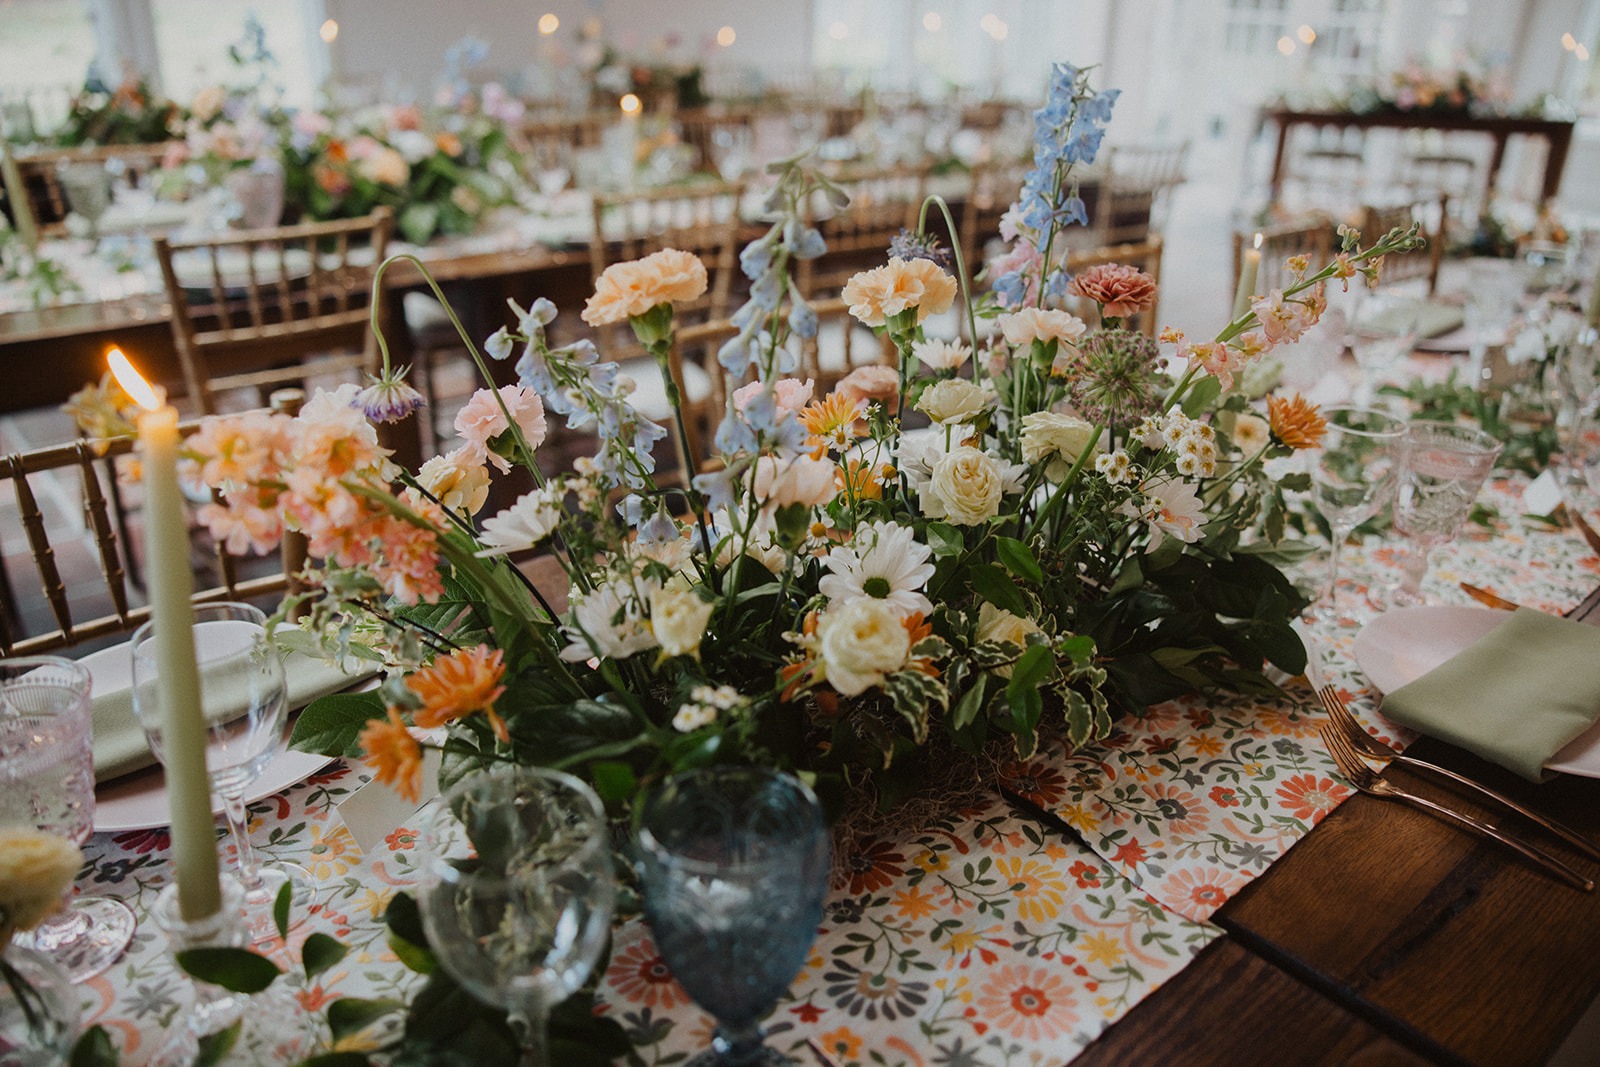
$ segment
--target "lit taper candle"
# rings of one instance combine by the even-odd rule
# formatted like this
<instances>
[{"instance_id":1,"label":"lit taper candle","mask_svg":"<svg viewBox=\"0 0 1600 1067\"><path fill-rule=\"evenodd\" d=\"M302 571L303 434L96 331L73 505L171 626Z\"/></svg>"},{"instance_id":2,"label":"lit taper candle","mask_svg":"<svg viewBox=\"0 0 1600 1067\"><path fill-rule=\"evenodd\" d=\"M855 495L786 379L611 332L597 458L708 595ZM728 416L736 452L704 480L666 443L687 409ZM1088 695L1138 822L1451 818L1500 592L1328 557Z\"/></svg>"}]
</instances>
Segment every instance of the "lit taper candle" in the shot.
<instances>
[{"instance_id":1,"label":"lit taper candle","mask_svg":"<svg viewBox=\"0 0 1600 1067\"><path fill-rule=\"evenodd\" d=\"M1245 250L1232 311L1232 318L1236 320L1249 311L1258 277L1261 255L1260 249L1263 242L1263 233L1256 232L1251 249Z\"/></svg>"},{"instance_id":2,"label":"lit taper candle","mask_svg":"<svg viewBox=\"0 0 1600 1067\"><path fill-rule=\"evenodd\" d=\"M178 476L180 442L177 409L165 403L118 349L112 349L107 358L116 380L142 409L136 424L143 469L146 564L161 706L163 757L180 915L193 923L214 916L222 906L215 831L206 761L207 728L204 722L193 630L192 581L188 557L188 534Z\"/></svg>"}]
</instances>

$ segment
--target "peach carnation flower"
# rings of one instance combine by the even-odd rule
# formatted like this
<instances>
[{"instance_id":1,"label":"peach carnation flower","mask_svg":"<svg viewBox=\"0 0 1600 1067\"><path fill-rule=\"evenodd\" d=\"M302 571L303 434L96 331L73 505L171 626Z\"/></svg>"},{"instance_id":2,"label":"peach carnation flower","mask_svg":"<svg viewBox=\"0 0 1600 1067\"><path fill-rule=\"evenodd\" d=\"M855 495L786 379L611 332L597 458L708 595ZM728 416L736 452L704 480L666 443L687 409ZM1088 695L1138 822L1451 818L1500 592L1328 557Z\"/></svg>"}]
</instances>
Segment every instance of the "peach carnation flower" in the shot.
<instances>
[{"instance_id":1,"label":"peach carnation flower","mask_svg":"<svg viewBox=\"0 0 1600 1067\"><path fill-rule=\"evenodd\" d=\"M708 283L706 268L699 258L691 253L675 249L664 249L641 259L612 265L602 273L581 315L582 320L592 326L615 324L643 314L662 304L695 300L706 291Z\"/></svg>"},{"instance_id":2,"label":"peach carnation flower","mask_svg":"<svg viewBox=\"0 0 1600 1067\"><path fill-rule=\"evenodd\" d=\"M1134 266L1119 264L1100 264L1088 268L1076 276L1069 287L1072 293L1094 301L1101 306L1103 316L1120 318L1151 310L1155 305L1158 293L1157 283L1152 276Z\"/></svg>"},{"instance_id":3,"label":"peach carnation flower","mask_svg":"<svg viewBox=\"0 0 1600 1067\"><path fill-rule=\"evenodd\" d=\"M1025 308L1015 312L999 316L996 321L1006 341L1013 346L1025 346L1036 340L1046 343L1053 339L1065 345L1075 345L1087 333L1087 323L1065 311L1053 309Z\"/></svg>"},{"instance_id":4,"label":"peach carnation flower","mask_svg":"<svg viewBox=\"0 0 1600 1067\"><path fill-rule=\"evenodd\" d=\"M846 282L841 295L849 306L850 314L867 326L881 326L891 317L913 308L917 310L917 321L922 322L930 315L943 313L952 306L958 289L957 281L931 260L921 258L909 260L893 257L884 266L855 274Z\"/></svg>"},{"instance_id":5,"label":"peach carnation flower","mask_svg":"<svg viewBox=\"0 0 1600 1067\"><path fill-rule=\"evenodd\" d=\"M503 472L510 470L510 462L490 448L491 442L509 429L509 425L494 392L487 389L478 389L458 413L453 424L458 436L482 452ZM542 400L537 393L520 385L510 384L499 388L499 397L520 429L530 449L537 449L545 440L548 428Z\"/></svg>"},{"instance_id":6,"label":"peach carnation flower","mask_svg":"<svg viewBox=\"0 0 1600 1067\"><path fill-rule=\"evenodd\" d=\"M357 740L364 753L363 761L373 768L375 780L391 786L403 797L414 803L420 799L421 789L422 755L420 743L411 735L395 708L389 708L386 720L372 720L360 731Z\"/></svg>"},{"instance_id":7,"label":"peach carnation flower","mask_svg":"<svg viewBox=\"0 0 1600 1067\"><path fill-rule=\"evenodd\" d=\"M887 405L895 402L899 393L899 377L896 367L879 364L873 364L855 368L836 384L835 393L849 400L864 404L875 401Z\"/></svg>"}]
</instances>

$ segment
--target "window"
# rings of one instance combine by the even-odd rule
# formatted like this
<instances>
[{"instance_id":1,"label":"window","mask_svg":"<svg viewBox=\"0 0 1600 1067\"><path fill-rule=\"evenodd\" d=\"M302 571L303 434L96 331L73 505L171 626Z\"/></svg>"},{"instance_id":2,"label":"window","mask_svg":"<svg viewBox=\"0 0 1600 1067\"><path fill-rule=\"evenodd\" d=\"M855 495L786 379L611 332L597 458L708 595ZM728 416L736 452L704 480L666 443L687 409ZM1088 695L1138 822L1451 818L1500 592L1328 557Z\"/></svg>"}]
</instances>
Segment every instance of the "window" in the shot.
<instances>
[{"instance_id":1,"label":"window","mask_svg":"<svg viewBox=\"0 0 1600 1067\"><path fill-rule=\"evenodd\" d=\"M1285 33L1286 21L1285 11L1287 0L1229 0L1224 45L1226 51L1233 54L1246 55L1264 54L1275 49L1278 41Z\"/></svg>"},{"instance_id":2,"label":"window","mask_svg":"<svg viewBox=\"0 0 1600 1067\"><path fill-rule=\"evenodd\" d=\"M1384 14L1384 0L1333 0L1322 21L1316 48L1312 54L1319 70L1336 77L1352 77L1370 73L1374 58L1373 50L1380 38Z\"/></svg>"},{"instance_id":3,"label":"window","mask_svg":"<svg viewBox=\"0 0 1600 1067\"><path fill-rule=\"evenodd\" d=\"M0 101L15 105L25 101L38 131L52 129L63 117L71 90L81 87L96 50L94 29L84 4L67 0L0 0ZM12 125L24 121L21 109L5 109ZM17 136L26 136L26 131L12 130Z\"/></svg>"},{"instance_id":4,"label":"window","mask_svg":"<svg viewBox=\"0 0 1600 1067\"><path fill-rule=\"evenodd\" d=\"M254 17L263 29L265 46L277 64L270 80L286 89L285 103L304 106L313 103L316 67L310 44L315 38L307 31L308 5L274 0L270 2L239 0L153 0L152 8L163 90L171 97L186 104L201 89L214 84L234 85L246 79L228 56L229 47L243 40L248 19Z\"/></svg>"}]
</instances>

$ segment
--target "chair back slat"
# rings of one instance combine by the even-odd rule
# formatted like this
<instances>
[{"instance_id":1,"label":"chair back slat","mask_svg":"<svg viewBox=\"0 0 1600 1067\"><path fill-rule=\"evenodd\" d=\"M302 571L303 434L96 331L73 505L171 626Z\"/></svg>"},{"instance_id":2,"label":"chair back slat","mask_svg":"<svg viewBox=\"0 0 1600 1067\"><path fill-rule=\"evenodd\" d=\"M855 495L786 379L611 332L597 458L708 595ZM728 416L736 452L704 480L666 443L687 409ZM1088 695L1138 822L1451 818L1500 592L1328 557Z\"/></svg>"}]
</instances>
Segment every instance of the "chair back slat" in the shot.
<instances>
[{"instance_id":1,"label":"chair back slat","mask_svg":"<svg viewBox=\"0 0 1600 1067\"><path fill-rule=\"evenodd\" d=\"M7 464L17 498L19 513L43 590L55 621L69 641L73 631L72 618L65 585L61 577L46 528L44 517L26 475L26 464L13 457Z\"/></svg>"},{"instance_id":2,"label":"chair back slat","mask_svg":"<svg viewBox=\"0 0 1600 1067\"><path fill-rule=\"evenodd\" d=\"M156 250L172 311L172 328L186 387L202 414L217 411L216 395L230 389L302 382L313 374L371 370L377 349L366 327L370 311L371 281L386 249L392 218L386 207L365 218L246 231L191 241L156 240ZM209 268L208 287L196 291L181 269L199 257ZM306 358L332 352L351 353L307 365Z\"/></svg>"},{"instance_id":3,"label":"chair back slat","mask_svg":"<svg viewBox=\"0 0 1600 1067\"><path fill-rule=\"evenodd\" d=\"M820 194L805 205L808 215L827 243L827 252L820 258L800 262L796 275L797 284L807 299L824 299L837 295L853 273L884 263L890 240L903 229L915 229L926 187L928 166L895 165L890 167L841 170L829 178L849 195L850 203L834 211ZM929 218L930 227L943 224ZM957 235L943 235L950 240Z\"/></svg>"},{"instance_id":4,"label":"chair back slat","mask_svg":"<svg viewBox=\"0 0 1600 1067\"><path fill-rule=\"evenodd\" d=\"M114 530L96 467L97 458L95 450L89 442L83 441L77 447L81 491L83 495L85 518L94 538L103 576L117 617L126 623L129 611L126 580Z\"/></svg>"},{"instance_id":5,"label":"chair back slat","mask_svg":"<svg viewBox=\"0 0 1600 1067\"><path fill-rule=\"evenodd\" d=\"M1255 294L1263 294L1287 288L1294 280L1286 265L1288 258L1303 254L1314 267L1327 261L1331 256L1335 234L1335 224L1324 215L1314 214L1299 220L1267 227L1259 231L1263 237ZM1233 268L1227 296L1232 301L1235 282L1241 273L1245 250L1253 245L1254 232L1236 232L1232 236Z\"/></svg>"}]
</instances>

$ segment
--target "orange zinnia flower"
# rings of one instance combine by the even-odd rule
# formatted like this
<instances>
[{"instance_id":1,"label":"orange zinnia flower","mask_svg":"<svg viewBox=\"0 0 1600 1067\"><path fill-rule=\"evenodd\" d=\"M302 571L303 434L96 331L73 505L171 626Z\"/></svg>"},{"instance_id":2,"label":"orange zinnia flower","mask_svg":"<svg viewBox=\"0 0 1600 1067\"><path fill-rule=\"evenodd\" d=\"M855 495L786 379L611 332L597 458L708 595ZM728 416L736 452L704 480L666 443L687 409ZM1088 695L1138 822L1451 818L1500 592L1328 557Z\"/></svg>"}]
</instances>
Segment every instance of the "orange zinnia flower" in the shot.
<instances>
[{"instance_id":1,"label":"orange zinnia flower","mask_svg":"<svg viewBox=\"0 0 1600 1067\"><path fill-rule=\"evenodd\" d=\"M835 391L822 400L810 404L799 413L800 419L812 436L810 443L816 446L830 447L841 452L848 449L855 439L854 424L864 413L865 405L857 399Z\"/></svg>"},{"instance_id":2,"label":"orange zinnia flower","mask_svg":"<svg viewBox=\"0 0 1600 1067\"><path fill-rule=\"evenodd\" d=\"M422 763L422 755L420 743L411 735L396 709L389 708L387 721L373 720L358 734L358 743L365 752L364 761L375 769L375 780L389 785L409 801L415 802L420 800Z\"/></svg>"},{"instance_id":3,"label":"orange zinnia flower","mask_svg":"<svg viewBox=\"0 0 1600 1067\"><path fill-rule=\"evenodd\" d=\"M492 703L506 690L501 681L505 672L502 652L481 645L470 649L458 649L412 674L405 683L420 700L422 706L414 712L413 719L418 726L428 729L438 727L480 710L488 716L496 734L502 741L508 740L504 724L494 712Z\"/></svg>"},{"instance_id":4,"label":"orange zinnia flower","mask_svg":"<svg viewBox=\"0 0 1600 1067\"><path fill-rule=\"evenodd\" d=\"M1286 399L1276 396L1268 397L1269 424L1273 437L1283 444L1293 449L1315 448L1321 441L1326 429L1326 421L1321 415L1318 407L1297 393L1293 398Z\"/></svg>"}]
</instances>

